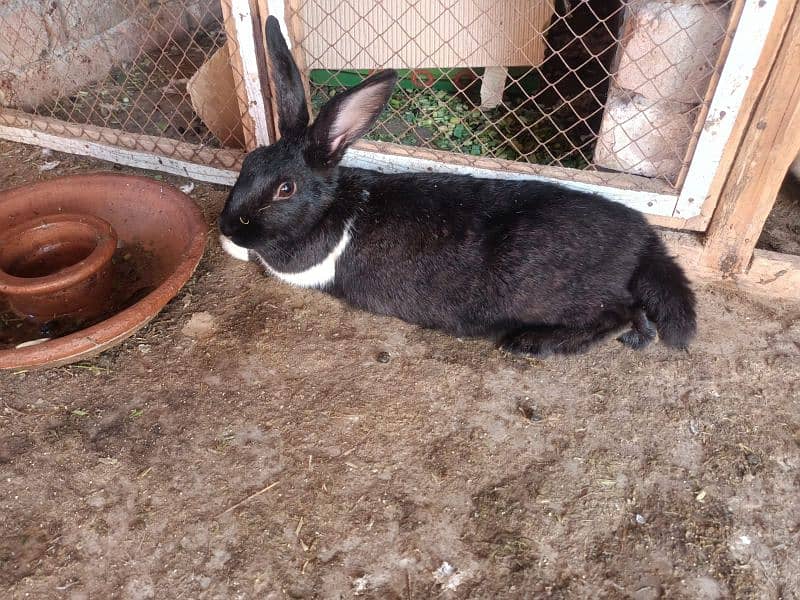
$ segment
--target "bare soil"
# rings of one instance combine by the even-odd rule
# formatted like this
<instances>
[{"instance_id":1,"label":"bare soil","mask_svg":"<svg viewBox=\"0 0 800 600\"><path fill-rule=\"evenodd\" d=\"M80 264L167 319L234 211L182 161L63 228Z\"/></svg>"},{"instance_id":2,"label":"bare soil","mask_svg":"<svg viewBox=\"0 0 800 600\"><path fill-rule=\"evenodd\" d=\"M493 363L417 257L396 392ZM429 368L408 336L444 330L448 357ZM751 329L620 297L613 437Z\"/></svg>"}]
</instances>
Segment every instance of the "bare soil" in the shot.
<instances>
[{"instance_id":1,"label":"bare soil","mask_svg":"<svg viewBox=\"0 0 800 600\"><path fill-rule=\"evenodd\" d=\"M355 311L322 294L290 288L223 254L213 236L196 275L155 321L131 339L91 361L46 371L0 374L0 597L12 599L285 598L688 598L799 598L800 586L800 305L761 301L720 286L698 286L700 334L688 354L655 345L638 354L612 341L585 355L539 362L506 356L484 341L457 339L400 322ZM0 186L7 187L75 171L127 169L0 141ZM197 184L192 194L212 223L224 202L225 188ZM796 227L798 213L787 210L783 229ZM57 160L57 168L40 174L39 165Z\"/></svg>"}]
</instances>

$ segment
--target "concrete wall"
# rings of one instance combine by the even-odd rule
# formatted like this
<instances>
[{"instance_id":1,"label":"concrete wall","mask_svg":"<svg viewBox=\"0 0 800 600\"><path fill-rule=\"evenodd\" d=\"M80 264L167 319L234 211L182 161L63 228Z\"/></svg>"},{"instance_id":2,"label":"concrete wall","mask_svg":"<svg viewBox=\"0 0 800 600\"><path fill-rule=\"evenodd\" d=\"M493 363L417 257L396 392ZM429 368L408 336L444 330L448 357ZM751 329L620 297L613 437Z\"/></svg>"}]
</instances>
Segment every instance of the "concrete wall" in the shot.
<instances>
[{"instance_id":1,"label":"concrete wall","mask_svg":"<svg viewBox=\"0 0 800 600\"><path fill-rule=\"evenodd\" d=\"M173 36L179 39L198 25L209 27L221 21L219 0L108 0L7 0L0 4L0 106L30 108L59 96L68 95L91 82L105 77L114 66L134 59L143 51L149 51L162 46Z\"/></svg>"}]
</instances>

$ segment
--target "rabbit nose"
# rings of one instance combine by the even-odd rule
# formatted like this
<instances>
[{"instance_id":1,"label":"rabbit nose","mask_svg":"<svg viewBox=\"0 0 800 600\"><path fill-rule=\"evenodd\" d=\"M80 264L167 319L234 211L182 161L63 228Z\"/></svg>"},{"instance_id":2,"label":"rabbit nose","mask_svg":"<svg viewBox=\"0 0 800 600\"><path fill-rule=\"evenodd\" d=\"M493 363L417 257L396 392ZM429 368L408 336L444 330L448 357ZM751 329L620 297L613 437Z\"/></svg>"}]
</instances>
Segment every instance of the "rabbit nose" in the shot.
<instances>
[{"instance_id":1,"label":"rabbit nose","mask_svg":"<svg viewBox=\"0 0 800 600\"><path fill-rule=\"evenodd\" d=\"M238 220L234 217L227 215L223 212L220 216L218 222L221 233L229 237L235 234L238 228Z\"/></svg>"}]
</instances>

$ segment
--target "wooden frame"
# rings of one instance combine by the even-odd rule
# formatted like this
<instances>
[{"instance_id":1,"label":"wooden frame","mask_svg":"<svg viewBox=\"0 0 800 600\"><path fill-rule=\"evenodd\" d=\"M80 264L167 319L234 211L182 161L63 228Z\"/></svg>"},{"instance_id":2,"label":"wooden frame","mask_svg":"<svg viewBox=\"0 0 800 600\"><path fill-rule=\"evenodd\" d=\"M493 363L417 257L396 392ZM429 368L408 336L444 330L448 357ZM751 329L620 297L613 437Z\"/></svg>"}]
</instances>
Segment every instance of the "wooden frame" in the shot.
<instances>
[{"instance_id":1,"label":"wooden frame","mask_svg":"<svg viewBox=\"0 0 800 600\"><path fill-rule=\"evenodd\" d=\"M655 225L708 232L706 236L668 233L668 245L695 278L712 279L728 278L747 291L800 300L800 258L754 249L787 168L800 149L800 0L745 0L739 31L734 39L715 93L681 195L665 184L645 178L596 172L569 170L488 159L469 159L448 153L375 142L361 142L346 155L346 164L387 171L410 170L444 171L493 177L541 179L601 194L645 212ZM103 159L136 167L163 171L205 181L230 185L235 181L244 152L205 148L171 140L88 125L78 125L0 108L0 138ZM252 54L263 55L262 37L258 35L269 11L279 11L279 19L290 34L297 35L297 23L291 26L280 12L285 6L284 0L222 0L228 3L226 28L239 39L244 112L253 121L249 146L274 142L273 122L267 118L269 104L273 99L263 65ZM687 193L703 188L706 201L688 203ZM683 211L687 203L699 208L688 216ZM763 41L761 52L751 52L755 40ZM735 94L741 98L738 103L727 103ZM692 170L702 174L693 180Z\"/></svg>"},{"instance_id":2,"label":"wooden frame","mask_svg":"<svg viewBox=\"0 0 800 600\"><path fill-rule=\"evenodd\" d=\"M256 40L255 28L257 24L257 17L250 0L220 0L225 28L230 48L231 65L240 111L247 150L250 151L261 145L269 144L272 138L268 118L268 110L262 85L262 75L258 60L260 44Z\"/></svg>"},{"instance_id":3,"label":"wooden frame","mask_svg":"<svg viewBox=\"0 0 800 600\"><path fill-rule=\"evenodd\" d=\"M780 40L787 23L788 15L780 0L750 1L746 0L720 76L692 156L673 216L692 221L692 229L705 230L714 211L722 183L731 166L732 150L741 143L745 125L750 117L757 90L763 85L768 67L775 58L776 40ZM753 52L754 48L761 48L761 52Z\"/></svg>"},{"instance_id":4,"label":"wooden frame","mask_svg":"<svg viewBox=\"0 0 800 600\"><path fill-rule=\"evenodd\" d=\"M162 171L202 181L227 185L234 185L244 156L244 152L224 149L211 149L172 140L140 134L132 134L113 129L87 125L76 125L57 120L0 108L0 138L11 141L43 147L58 151L101 159L138 168Z\"/></svg>"},{"instance_id":5,"label":"wooden frame","mask_svg":"<svg viewBox=\"0 0 800 600\"><path fill-rule=\"evenodd\" d=\"M800 0L786 0L777 4L786 25L771 41L775 48L772 64L762 66L763 72L758 74L763 83L759 89L750 91L753 109L743 130L742 140L736 149L731 148L731 166L722 185L718 202L709 226L702 255L702 264L726 277L745 272L749 267L759 237L790 164L800 151Z\"/></svg>"}]
</instances>

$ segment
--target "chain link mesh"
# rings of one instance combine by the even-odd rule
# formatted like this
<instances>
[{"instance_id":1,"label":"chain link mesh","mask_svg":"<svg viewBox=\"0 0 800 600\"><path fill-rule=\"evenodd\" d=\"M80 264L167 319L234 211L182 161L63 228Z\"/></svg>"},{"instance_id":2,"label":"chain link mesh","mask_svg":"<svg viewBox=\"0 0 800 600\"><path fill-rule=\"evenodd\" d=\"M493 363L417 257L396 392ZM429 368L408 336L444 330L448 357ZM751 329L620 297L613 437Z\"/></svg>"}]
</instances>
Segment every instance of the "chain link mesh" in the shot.
<instances>
[{"instance_id":1,"label":"chain link mesh","mask_svg":"<svg viewBox=\"0 0 800 600\"><path fill-rule=\"evenodd\" d=\"M189 91L197 71L219 52L232 71L231 91L240 92L242 78L227 54L237 51L234 40L227 39L219 0L113 0L107 3L90 0L12 0L0 9L0 105L44 118L30 124L44 131L59 131L57 121L82 126L68 130L88 139L102 137L103 141L218 166L231 167L231 154L224 149L244 149L242 126L245 117L234 92L214 99L214 112L231 114L227 121L216 122L213 132L199 115L205 97L193 100ZM192 147L178 149L170 141L181 142ZM100 133L91 126L105 128Z\"/></svg>"},{"instance_id":2,"label":"chain link mesh","mask_svg":"<svg viewBox=\"0 0 800 600\"><path fill-rule=\"evenodd\" d=\"M686 152L696 132L696 119L707 102L708 83L718 67L718 54L727 34L732 1L698 3L637 0L578 0L555 2L546 0L434 0L427 2L388 0L379 2L300 0L294 4L291 17L309 73L312 109L317 110L332 94L354 84L375 68L400 68L401 83L390 101L390 108L367 138L402 145L409 156L417 147L461 153L474 165L508 169L508 161L567 168L625 172L659 178L674 185L687 159Z\"/></svg>"},{"instance_id":3,"label":"chain link mesh","mask_svg":"<svg viewBox=\"0 0 800 600\"><path fill-rule=\"evenodd\" d=\"M697 132L696 122L708 100L708 83L718 66L718 55L730 28L728 22L734 0L686 3L649 0L297 0L286 3L286 19L309 84L313 112L334 93L355 84L377 68L399 68L401 79L387 111L366 139L397 144L391 151L413 155L423 148L456 153L473 164L503 169L522 164L597 170L613 183L616 171L657 178L675 184L686 161L686 149ZM49 131L62 122L78 126L78 135L216 166L232 167L231 150L244 150L249 120L238 96L243 96L241 67L229 57L238 50L226 32L220 0L37 0L8 0L0 9L0 108L0 115L26 113L44 118L29 126ZM212 101L191 89L198 72L217 60L229 64L232 93Z\"/></svg>"}]
</instances>

